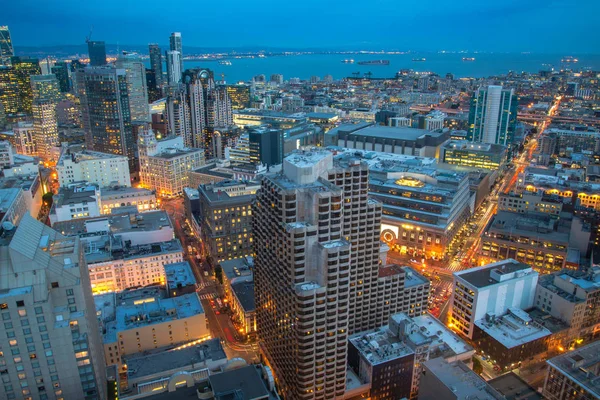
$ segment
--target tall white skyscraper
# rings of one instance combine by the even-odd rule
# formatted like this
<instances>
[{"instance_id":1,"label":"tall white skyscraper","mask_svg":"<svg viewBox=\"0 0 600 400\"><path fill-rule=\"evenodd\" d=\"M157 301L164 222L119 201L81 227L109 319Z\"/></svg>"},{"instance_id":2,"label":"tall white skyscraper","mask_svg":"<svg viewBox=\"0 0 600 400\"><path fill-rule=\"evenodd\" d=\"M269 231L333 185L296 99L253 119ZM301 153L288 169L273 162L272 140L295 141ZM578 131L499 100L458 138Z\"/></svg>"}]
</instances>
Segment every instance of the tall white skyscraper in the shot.
<instances>
[{"instance_id":1,"label":"tall white skyscraper","mask_svg":"<svg viewBox=\"0 0 600 400\"><path fill-rule=\"evenodd\" d=\"M116 67L126 71L126 76L128 92L131 118L132 122L149 122L150 118L148 100L148 94L146 78L145 67L141 59L136 53L124 53L117 58Z\"/></svg>"},{"instance_id":2,"label":"tall white skyscraper","mask_svg":"<svg viewBox=\"0 0 600 400\"><path fill-rule=\"evenodd\" d=\"M52 154L59 154L51 150L58 145L58 125L56 111L56 105L60 97L60 93L58 81L54 74L48 75L37 75L31 77L31 83L33 99L32 102L32 107L34 134L34 139L37 155L45 161L56 161L56 159L52 160Z\"/></svg>"},{"instance_id":3,"label":"tall white skyscraper","mask_svg":"<svg viewBox=\"0 0 600 400\"><path fill-rule=\"evenodd\" d=\"M173 51L178 51L180 55L179 64L180 62L180 71L183 72L184 70L183 62L182 41L182 37L180 32L172 32L170 38L170 50Z\"/></svg>"},{"instance_id":4,"label":"tall white skyscraper","mask_svg":"<svg viewBox=\"0 0 600 400\"><path fill-rule=\"evenodd\" d=\"M474 142L497 144L508 146L512 145L517 118L518 100L513 89L505 89L501 86L492 85L487 87L480 87L473 95L471 102L469 117L469 124L468 139Z\"/></svg>"},{"instance_id":5,"label":"tall white skyscraper","mask_svg":"<svg viewBox=\"0 0 600 400\"><path fill-rule=\"evenodd\" d=\"M166 52L167 76L168 84L172 85L180 82L182 77L182 69L181 52L172 50Z\"/></svg>"}]
</instances>

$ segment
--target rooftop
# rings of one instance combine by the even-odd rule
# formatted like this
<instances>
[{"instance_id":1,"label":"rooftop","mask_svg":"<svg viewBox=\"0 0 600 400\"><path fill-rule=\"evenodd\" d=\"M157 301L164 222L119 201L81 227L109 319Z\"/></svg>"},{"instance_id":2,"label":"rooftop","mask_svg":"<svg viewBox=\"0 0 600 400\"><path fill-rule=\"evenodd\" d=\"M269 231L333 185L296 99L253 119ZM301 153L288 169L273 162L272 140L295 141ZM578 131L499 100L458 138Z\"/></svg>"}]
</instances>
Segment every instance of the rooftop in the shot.
<instances>
[{"instance_id":1,"label":"rooftop","mask_svg":"<svg viewBox=\"0 0 600 400\"><path fill-rule=\"evenodd\" d=\"M517 279L529 275L539 275L530 266L512 259L508 259L485 265L482 267L476 267L454 273L454 276L461 279L478 288L483 288L513 279Z\"/></svg>"},{"instance_id":2,"label":"rooftop","mask_svg":"<svg viewBox=\"0 0 600 400\"><path fill-rule=\"evenodd\" d=\"M151 195L155 193L151 190L143 188L139 188L122 186L115 187L108 187L101 190L101 199L110 198L114 196L133 195L140 195L138 196L147 195Z\"/></svg>"},{"instance_id":3,"label":"rooftop","mask_svg":"<svg viewBox=\"0 0 600 400\"><path fill-rule=\"evenodd\" d=\"M256 307L255 305L254 288L254 281L239 281L231 284L231 289L235 296L238 300L245 312L250 312L255 311Z\"/></svg>"},{"instance_id":4,"label":"rooftop","mask_svg":"<svg viewBox=\"0 0 600 400\"><path fill-rule=\"evenodd\" d=\"M103 337L105 343L111 343L117 340L118 332L190 317L205 313L196 293L187 294L171 298L163 298L165 293L151 289L140 290L134 291L128 291L117 294L112 293L104 295L95 296L96 310L101 312L99 316L103 321L106 332ZM131 295L135 297L126 297Z\"/></svg>"},{"instance_id":5,"label":"rooftop","mask_svg":"<svg viewBox=\"0 0 600 400\"><path fill-rule=\"evenodd\" d=\"M516 308L509 308L508 313L498 318L488 317L479 321L475 321L475 325L508 349L523 345L530 342L543 338L552 334L548 329L534 322L526 312Z\"/></svg>"},{"instance_id":6,"label":"rooftop","mask_svg":"<svg viewBox=\"0 0 600 400\"><path fill-rule=\"evenodd\" d=\"M600 399L600 340L588 345L567 353L555 357L547 361L549 365L555 368L570 379L578 384L589 393Z\"/></svg>"},{"instance_id":7,"label":"rooftop","mask_svg":"<svg viewBox=\"0 0 600 400\"><path fill-rule=\"evenodd\" d=\"M360 353L363 358L366 359L369 364L374 365L386 362L395 359L415 354L414 351L404 343L385 326L380 328L355 334L350 336L349 340Z\"/></svg>"},{"instance_id":8,"label":"rooftop","mask_svg":"<svg viewBox=\"0 0 600 400\"><path fill-rule=\"evenodd\" d=\"M440 321L430 314L425 314L414 317L410 317L404 313L400 313L390 316L390 329L411 347L416 346L428 346L431 353L429 358L434 358L440 356L445 358L474 353L473 347L465 342L449 329Z\"/></svg>"},{"instance_id":9,"label":"rooftop","mask_svg":"<svg viewBox=\"0 0 600 400\"><path fill-rule=\"evenodd\" d=\"M540 237L556 242L565 243L569 243L569 232L560 230L559 221L553 218L549 215L538 215L531 213L525 215L518 213L506 211L499 211L493 217L487 229L487 233L491 235L495 232L511 234L511 236Z\"/></svg>"},{"instance_id":10,"label":"rooftop","mask_svg":"<svg viewBox=\"0 0 600 400\"><path fill-rule=\"evenodd\" d=\"M460 394L460 399L499 400L504 398L491 387L481 378L461 361L448 362L442 358L437 358L426 361L423 365L443 384L454 393Z\"/></svg>"},{"instance_id":11,"label":"rooftop","mask_svg":"<svg viewBox=\"0 0 600 400\"><path fill-rule=\"evenodd\" d=\"M497 154L501 154L506 152L506 146L496 144L482 143L477 143L471 142L467 140L450 140L445 143L443 147L447 149L458 150L466 150L476 152L483 152Z\"/></svg>"},{"instance_id":12,"label":"rooftop","mask_svg":"<svg viewBox=\"0 0 600 400\"><path fill-rule=\"evenodd\" d=\"M184 262L173 263L164 265L165 272L167 279L167 284L169 288L173 288L190 286L196 284L196 280L190 265L188 261L182 261Z\"/></svg>"},{"instance_id":13,"label":"rooftop","mask_svg":"<svg viewBox=\"0 0 600 400\"><path fill-rule=\"evenodd\" d=\"M74 188L62 187L60 188L58 194L54 196L53 208L57 207L61 207L67 205L79 204L83 202L96 202L96 196L99 192L96 186L90 185L91 186L73 187Z\"/></svg>"},{"instance_id":14,"label":"rooftop","mask_svg":"<svg viewBox=\"0 0 600 400\"><path fill-rule=\"evenodd\" d=\"M354 131L349 134L352 135L391 139L396 140L415 141L423 136L439 137L445 134L433 132L427 130L408 127L393 127L374 125L369 125Z\"/></svg>"},{"instance_id":15,"label":"rooftop","mask_svg":"<svg viewBox=\"0 0 600 400\"><path fill-rule=\"evenodd\" d=\"M57 163L57 166L63 166L66 160L75 163L79 163L84 161L99 160L107 160L111 159L116 160L127 160L126 156L100 152L88 150L76 151L72 151L67 148L61 155Z\"/></svg>"},{"instance_id":16,"label":"rooftop","mask_svg":"<svg viewBox=\"0 0 600 400\"><path fill-rule=\"evenodd\" d=\"M487 382L491 386L504 396L506 400L542 400L543 396L518 376L518 375L511 371Z\"/></svg>"},{"instance_id":17,"label":"rooftop","mask_svg":"<svg viewBox=\"0 0 600 400\"><path fill-rule=\"evenodd\" d=\"M221 266L223 273L230 282L239 277L252 275L254 265L254 261L252 257L244 257L230 260L222 261L218 264Z\"/></svg>"},{"instance_id":18,"label":"rooftop","mask_svg":"<svg viewBox=\"0 0 600 400\"><path fill-rule=\"evenodd\" d=\"M263 382L259 370L256 366L250 365L249 366L238 368L209 376L209 382L214 394L215 400L247 400L260 399L269 396L269 392Z\"/></svg>"},{"instance_id":19,"label":"rooftop","mask_svg":"<svg viewBox=\"0 0 600 400\"><path fill-rule=\"evenodd\" d=\"M162 348L145 355L136 354L129 356L124 356L123 359L128 368L128 374L131 379L140 379L141 377L153 375L161 372L184 368L190 366L196 366L201 363L208 361L214 361L228 359L218 338L214 338L193 346L185 347L181 345L170 348Z\"/></svg>"},{"instance_id":20,"label":"rooftop","mask_svg":"<svg viewBox=\"0 0 600 400\"><path fill-rule=\"evenodd\" d=\"M120 236L104 235L97 241L85 243L85 257L88 264L92 264L114 260L125 260L139 258L143 258L151 256L157 256L164 254L183 251L180 241L176 238L166 242L129 246L124 242Z\"/></svg>"}]
</instances>

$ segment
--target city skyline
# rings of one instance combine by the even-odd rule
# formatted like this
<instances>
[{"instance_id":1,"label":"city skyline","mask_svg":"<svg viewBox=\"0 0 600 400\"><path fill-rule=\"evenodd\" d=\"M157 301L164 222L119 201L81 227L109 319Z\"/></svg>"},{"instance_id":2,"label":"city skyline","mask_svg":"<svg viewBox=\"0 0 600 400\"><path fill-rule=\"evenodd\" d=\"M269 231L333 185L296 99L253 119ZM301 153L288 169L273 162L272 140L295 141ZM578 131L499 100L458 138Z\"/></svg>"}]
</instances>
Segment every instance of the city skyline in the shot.
<instances>
[{"instance_id":1,"label":"city skyline","mask_svg":"<svg viewBox=\"0 0 600 400\"><path fill-rule=\"evenodd\" d=\"M432 1L404 4L383 0L366 10L356 5L334 1L325 8L317 2L304 3L305 11L280 8L268 1L262 3L263 7L235 1L217 4L204 4L199 11L187 10L187 18L183 19L176 13L160 13L158 2L135 2L126 10L117 1L105 1L102 8L77 2L59 9L36 0L27 6L8 3L4 6L6 18L0 22L12 27L13 41L21 46L43 46L77 44L77 37L83 44L93 25L93 39L126 45L157 43L164 45L168 33L176 31L181 32L186 46L239 48L253 46L287 48L349 48L430 51L446 50L450 51L469 50L503 52L568 53L598 53L600 46L592 40L595 15L600 11L600 4L587 0L577 8L565 0L549 2L530 1L525 4L512 0L503 4L482 4L469 0L450 6L444 6ZM307 31L306 21L312 16L311 10L317 10L317 20L322 19L322 29ZM153 32L134 28L133 19L152 20ZM260 17L270 22L261 29L249 28L248 22ZM206 31L197 26L210 26L211 34L207 41ZM561 29L547 29L553 23L560 23ZM387 17L397 15L402 24L399 30L396 18ZM466 21L485 21L485 28L480 24ZM323 36L323 28L330 33ZM83 14L91 17L80 18ZM561 19L564 14L570 17Z\"/></svg>"}]
</instances>

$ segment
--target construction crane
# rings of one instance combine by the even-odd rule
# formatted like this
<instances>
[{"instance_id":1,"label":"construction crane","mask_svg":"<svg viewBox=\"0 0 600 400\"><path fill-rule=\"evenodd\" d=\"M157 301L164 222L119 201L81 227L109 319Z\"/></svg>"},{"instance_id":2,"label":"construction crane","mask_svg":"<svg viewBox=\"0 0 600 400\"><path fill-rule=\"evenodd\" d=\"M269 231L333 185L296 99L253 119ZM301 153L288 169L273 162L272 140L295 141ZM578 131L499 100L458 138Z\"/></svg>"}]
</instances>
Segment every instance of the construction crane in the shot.
<instances>
[{"instance_id":1,"label":"construction crane","mask_svg":"<svg viewBox=\"0 0 600 400\"><path fill-rule=\"evenodd\" d=\"M360 76L360 72L353 72L352 75L357 78Z\"/></svg>"},{"instance_id":2,"label":"construction crane","mask_svg":"<svg viewBox=\"0 0 600 400\"><path fill-rule=\"evenodd\" d=\"M90 28L90 32L89 33L86 37L86 44L90 42L91 40L92 35L93 31L93 24Z\"/></svg>"}]
</instances>

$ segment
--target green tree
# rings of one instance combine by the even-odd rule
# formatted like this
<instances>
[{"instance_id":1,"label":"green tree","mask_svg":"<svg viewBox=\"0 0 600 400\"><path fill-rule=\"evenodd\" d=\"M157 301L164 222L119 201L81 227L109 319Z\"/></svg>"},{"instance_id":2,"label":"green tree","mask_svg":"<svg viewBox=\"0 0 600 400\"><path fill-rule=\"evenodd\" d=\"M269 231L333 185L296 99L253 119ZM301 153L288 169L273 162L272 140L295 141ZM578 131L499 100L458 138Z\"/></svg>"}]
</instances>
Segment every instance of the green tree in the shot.
<instances>
[{"instance_id":1,"label":"green tree","mask_svg":"<svg viewBox=\"0 0 600 400\"><path fill-rule=\"evenodd\" d=\"M483 372L483 367L479 359L475 357L472 358L473 364L473 371L479 375L481 375Z\"/></svg>"},{"instance_id":2,"label":"green tree","mask_svg":"<svg viewBox=\"0 0 600 400\"><path fill-rule=\"evenodd\" d=\"M219 265L217 265L214 271L216 279L218 280L220 284L223 284L223 274L222 267Z\"/></svg>"}]
</instances>

